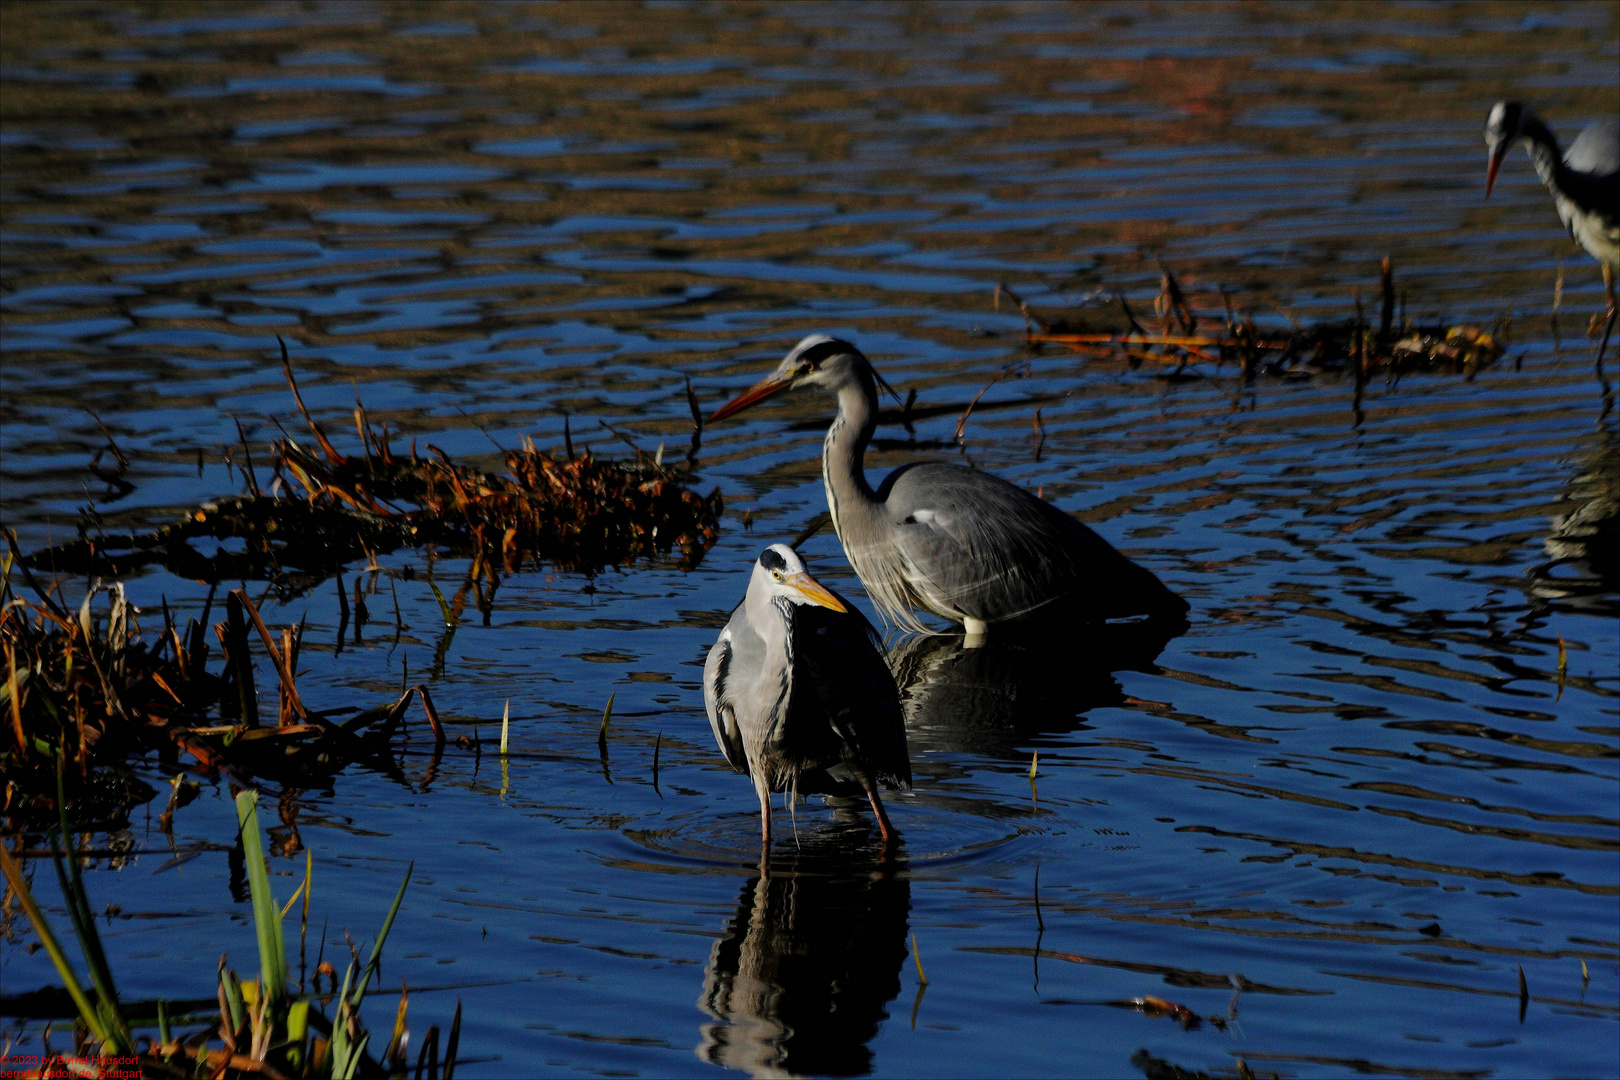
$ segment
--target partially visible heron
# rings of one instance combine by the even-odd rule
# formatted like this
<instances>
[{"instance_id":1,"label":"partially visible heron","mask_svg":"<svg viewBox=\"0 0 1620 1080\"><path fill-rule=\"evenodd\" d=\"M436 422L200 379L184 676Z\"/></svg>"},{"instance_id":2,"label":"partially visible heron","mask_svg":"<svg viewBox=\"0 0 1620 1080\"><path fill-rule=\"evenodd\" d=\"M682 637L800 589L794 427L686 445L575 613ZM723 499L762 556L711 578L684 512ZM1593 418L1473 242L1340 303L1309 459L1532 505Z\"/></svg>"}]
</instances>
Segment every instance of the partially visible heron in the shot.
<instances>
[{"instance_id":1,"label":"partially visible heron","mask_svg":"<svg viewBox=\"0 0 1620 1080\"><path fill-rule=\"evenodd\" d=\"M1083 623L1136 615L1182 617L1189 606L1149 571L1132 562L1080 522L1015 485L975 469L950 463L920 463L900 466L874 491L865 477L862 458L876 426L878 375L866 357L851 343L818 333L799 341L772 374L715 412L709 422L726 418L782 390L807 385L835 392L839 409L823 444L823 474L831 519L848 558L880 612L892 623L927 632L912 610L919 608L961 624L969 637L985 634L989 626L1057 615Z\"/></svg>"},{"instance_id":2,"label":"partially visible heron","mask_svg":"<svg viewBox=\"0 0 1620 1080\"><path fill-rule=\"evenodd\" d=\"M910 789L911 773L898 694L873 626L856 610L809 575L798 553L785 544L772 544L754 563L746 595L709 652L704 671L705 706L717 743L733 768L750 776L759 799L763 844L771 841L770 792L864 794L870 802L886 844L897 837L877 790L878 782L891 789Z\"/></svg>"},{"instance_id":3,"label":"partially visible heron","mask_svg":"<svg viewBox=\"0 0 1620 1080\"><path fill-rule=\"evenodd\" d=\"M1495 104L1486 119L1485 138L1489 152L1485 195L1490 194L1503 159L1515 144L1521 140L1541 180L1551 193L1560 217L1576 241L1599 263L1603 273L1609 318L1613 320L1615 309L1615 275L1620 266L1620 116L1609 117L1586 128L1562 155L1555 135L1537 115L1518 103L1502 101Z\"/></svg>"}]
</instances>

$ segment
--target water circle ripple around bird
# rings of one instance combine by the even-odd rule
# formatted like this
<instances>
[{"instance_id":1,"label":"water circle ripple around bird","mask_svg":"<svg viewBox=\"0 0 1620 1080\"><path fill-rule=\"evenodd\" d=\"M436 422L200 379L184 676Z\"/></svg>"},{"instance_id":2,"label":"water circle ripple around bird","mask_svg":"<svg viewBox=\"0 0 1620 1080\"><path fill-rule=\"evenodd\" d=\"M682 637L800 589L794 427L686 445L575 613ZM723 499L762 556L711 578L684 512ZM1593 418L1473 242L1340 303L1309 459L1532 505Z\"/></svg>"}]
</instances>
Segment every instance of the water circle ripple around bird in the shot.
<instances>
[{"instance_id":1,"label":"water circle ripple around bird","mask_svg":"<svg viewBox=\"0 0 1620 1080\"><path fill-rule=\"evenodd\" d=\"M893 853L911 865L960 863L980 859L1025 836L1043 831L1037 818L989 817L955 811L942 801L892 797L886 801L902 836ZM654 828L625 828L620 835L647 853L678 864L735 867L753 866L758 860L760 826L758 812L716 812L711 810L677 814L665 818ZM849 800L826 801L814 795L798 806L796 828L777 796L774 800L772 858L789 857L798 852L848 849L850 854L881 851L881 838L866 803Z\"/></svg>"}]
</instances>

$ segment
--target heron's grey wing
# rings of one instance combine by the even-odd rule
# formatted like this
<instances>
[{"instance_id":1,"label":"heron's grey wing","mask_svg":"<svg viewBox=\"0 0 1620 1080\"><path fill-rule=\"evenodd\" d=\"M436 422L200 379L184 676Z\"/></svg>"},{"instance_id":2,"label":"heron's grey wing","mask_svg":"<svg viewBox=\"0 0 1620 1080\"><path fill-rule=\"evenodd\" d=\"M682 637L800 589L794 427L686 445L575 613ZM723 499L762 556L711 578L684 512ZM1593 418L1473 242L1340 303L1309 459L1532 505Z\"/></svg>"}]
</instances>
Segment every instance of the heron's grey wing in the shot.
<instances>
[{"instance_id":1,"label":"heron's grey wing","mask_svg":"<svg viewBox=\"0 0 1620 1080\"><path fill-rule=\"evenodd\" d=\"M1561 191L1554 194L1559 213L1576 240L1601 263L1620 264L1620 116L1589 126L1575 141L1564 156L1566 168L1559 178Z\"/></svg>"},{"instance_id":2,"label":"heron's grey wing","mask_svg":"<svg viewBox=\"0 0 1620 1080\"><path fill-rule=\"evenodd\" d=\"M1573 142L1563 156L1567 167L1592 175L1609 175L1620 174L1620 117L1612 117L1590 125Z\"/></svg>"},{"instance_id":3,"label":"heron's grey wing","mask_svg":"<svg viewBox=\"0 0 1620 1080\"><path fill-rule=\"evenodd\" d=\"M875 630L860 612L846 603L850 610L841 613L818 607L800 606L793 621L793 648L800 709L806 695L814 695L815 706L852 756L874 779L888 787L910 789L911 770L898 691Z\"/></svg>"},{"instance_id":4,"label":"heron's grey wing","mask_svg":"<svg viewBox=\"0 0 1620 1080\"><path fill-rule=\"evenodd\" d=\"M926 597L930 592L946 609L989 622L1029 616L1057 599L1072 595L1083 617L1100 619L1142 614L1182 614L1188 606L1150 572L1136 565L1086 526L1017 486L986 473L956 465L930 463L900 469L885 482L886 504L894 526L894 541L910 584Z\"/></svg>"},{"instance_id":5,"label":"heron's grey wing","mask_svg":"<svg viewBox=\"0 0 1620 1080\"><path fill-rule=\"evenodd\" d=\"M738 772L748 773L747 758L737 712L736 694L744 677L736 671L733 628L729 623L710 650L705 663L703 684L706 712L717 743L729 764Z\"/></svg>"}]
</instances>

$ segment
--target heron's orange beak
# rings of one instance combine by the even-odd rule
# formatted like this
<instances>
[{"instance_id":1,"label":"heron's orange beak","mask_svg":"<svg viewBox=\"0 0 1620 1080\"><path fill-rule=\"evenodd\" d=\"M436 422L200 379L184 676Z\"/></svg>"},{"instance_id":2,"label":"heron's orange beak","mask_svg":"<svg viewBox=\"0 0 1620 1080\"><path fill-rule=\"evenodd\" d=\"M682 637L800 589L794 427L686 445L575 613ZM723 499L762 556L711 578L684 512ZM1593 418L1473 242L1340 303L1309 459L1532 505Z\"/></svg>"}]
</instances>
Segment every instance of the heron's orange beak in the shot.
<instances>
[{"instance_id":1,"label":"heron's orange beak","mask_svg":"<svg viewBox=\"0 0 1620 1080\"><path fill-rule=\"evenodd\" d=\"M1504 143L1496 146L1489 152L1487 173L1486 192L1486 197L1489 198L1500 167L1509 147Z\"/></svg>"},{"instance_id":2,"label":"heron's orange beak","mask_svg":"<svg viewBox=\"0 0 1620 1080\"><path fill-rule=\"evenodd\" d=\"M711 424L735 414L791 386L791 379L782 379L773 373L715 411L706 422Z\"/></svg>"},{"instance_id":3,"label":"heron's orange beak","mask_svg":"<svg viewBox=\"0 0 1620 1080\"><path fill-rule=\"evenodd\" d=\"M819 583L806 572L787 576L784 581L817 605L842 613L847 613L848 608L838 597Z\"/></svg>"}]
</instances>

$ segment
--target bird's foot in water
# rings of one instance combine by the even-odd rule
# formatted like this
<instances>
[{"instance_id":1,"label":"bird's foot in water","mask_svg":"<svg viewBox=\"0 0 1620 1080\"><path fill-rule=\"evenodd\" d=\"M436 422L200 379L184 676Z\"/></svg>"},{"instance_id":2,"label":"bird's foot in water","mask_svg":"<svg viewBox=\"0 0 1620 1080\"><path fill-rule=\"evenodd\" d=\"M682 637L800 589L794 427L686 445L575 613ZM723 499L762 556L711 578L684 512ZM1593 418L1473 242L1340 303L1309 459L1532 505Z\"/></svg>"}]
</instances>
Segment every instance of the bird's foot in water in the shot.
<instances>
[{"instance_id":1,"label":"bird's foot in water","mask_svg":"<svg viewBox=\"0 0 1620 1080\"><path fill-rule=\"evenodd\" d=\"M1601 325L1601 338L1594 363L1596 372L1599 378L1603 378L1603 362L1610 338L1616 323L1617 309L1611 304L1606 313L1599 324L1599 316L1593 316L1593 329L1589 336L1596 336L1596 328Z\"/></svg>"},{"instance_id":2,"label":"bird's foot in water","mask_svg":"<svg viewBox=\"0 0 1620 1080\"><path fill-rule=\"evenodd\" d=\"M867 791L868 799L877 821L882 838L884 851L889 851L898 840L899 834L887 814L883 803L874 786L868 786Z\"/></svg>"},{"instance_id":3,"label":"bird's foot in water","mask_svg":"<svg viewBox=\"0 0 1620 1080\"><path fill-rule=\"evenodd\" d=\"M963 618L963 625L964 637L963 648L975 648L983 646L987 642L988 630L988 624L981 620L970 618Z\"/></svg>"}]
</instances>

